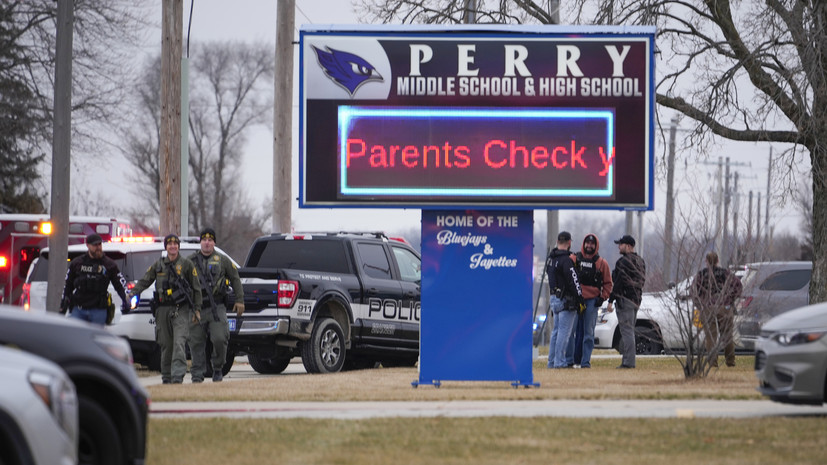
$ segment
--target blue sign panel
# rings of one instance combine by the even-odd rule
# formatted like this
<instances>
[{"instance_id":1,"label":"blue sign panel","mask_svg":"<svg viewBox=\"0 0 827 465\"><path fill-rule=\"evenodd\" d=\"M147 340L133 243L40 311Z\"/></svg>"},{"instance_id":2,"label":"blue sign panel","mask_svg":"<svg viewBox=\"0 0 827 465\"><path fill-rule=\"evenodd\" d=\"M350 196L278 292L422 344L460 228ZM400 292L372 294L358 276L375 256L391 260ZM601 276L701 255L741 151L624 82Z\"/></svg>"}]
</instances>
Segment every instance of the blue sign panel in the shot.
<instances>
[{"instance_id":1,"label":"blue sign panel","mask_svg":"<svg viewBox=\"0 0 827 465\"><path fill-rule=\"evenodd\" d=\"M522 385L533 384L532 360L532 284L533 213L529 211L450 211L422 210L422 291L420 333L420 363L419 384L438 384L443 380L508 381Z\"/></svg>"}]
</instances>

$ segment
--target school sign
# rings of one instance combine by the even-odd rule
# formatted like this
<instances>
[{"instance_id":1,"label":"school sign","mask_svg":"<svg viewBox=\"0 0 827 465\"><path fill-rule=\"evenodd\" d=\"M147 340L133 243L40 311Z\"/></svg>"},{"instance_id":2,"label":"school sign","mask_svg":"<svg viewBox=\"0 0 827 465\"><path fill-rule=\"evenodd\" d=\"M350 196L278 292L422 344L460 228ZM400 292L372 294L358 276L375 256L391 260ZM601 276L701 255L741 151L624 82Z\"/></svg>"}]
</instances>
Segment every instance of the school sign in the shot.
<instances>
[{"instance_id":1,"label":"school sign","mask_svg":"<svg viewBox=\"0 0 827 465\"><path fill-rule=\"evenodd\" d=\"M653 208L654 27L528 27L471 25L446 27L384 26L303 26L300 32L300 86L299 199L301 207L519 208Z\"/></svg>"}]
</instances>

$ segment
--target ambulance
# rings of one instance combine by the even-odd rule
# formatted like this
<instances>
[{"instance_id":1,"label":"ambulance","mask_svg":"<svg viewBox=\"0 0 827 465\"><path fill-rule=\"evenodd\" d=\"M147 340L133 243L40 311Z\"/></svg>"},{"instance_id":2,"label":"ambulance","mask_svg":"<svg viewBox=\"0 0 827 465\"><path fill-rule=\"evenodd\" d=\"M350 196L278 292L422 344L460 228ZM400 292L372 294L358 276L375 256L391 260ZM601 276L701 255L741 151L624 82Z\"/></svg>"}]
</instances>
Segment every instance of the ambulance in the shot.
<instances>
[{"instance_id":1,"label":"ambulance","mask_svg":"<svg viewBox=\"0 0 827 465\"><path fill-rule=\"evenodd\" d=\"M31 263L38 257L41 249L49 246L49 239L53 231L51 219L48 214L0 214L0 303L18 304ZM71 216L69 219L68 244L83 244L88 234L98 233L105 242L119 236L132 236L132 229L128 222L117 218L86 216Z\"/></svg>"}]
</instances>

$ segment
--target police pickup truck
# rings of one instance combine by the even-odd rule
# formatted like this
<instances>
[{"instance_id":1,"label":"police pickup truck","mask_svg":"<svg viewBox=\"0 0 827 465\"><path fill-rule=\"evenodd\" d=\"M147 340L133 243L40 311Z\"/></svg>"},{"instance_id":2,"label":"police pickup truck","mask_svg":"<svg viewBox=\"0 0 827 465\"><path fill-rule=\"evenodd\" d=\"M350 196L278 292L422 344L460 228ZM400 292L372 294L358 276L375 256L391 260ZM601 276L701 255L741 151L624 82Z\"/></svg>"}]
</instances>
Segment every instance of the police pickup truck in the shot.
<instances>
[{"instance_id":1,"label":"police pickup truck","mask_svg":"<svg viewBox=\"0 0 827 465\"><path fill-rule=\"evenodd\" d=\"M419 353L421 256L403 240L391 239L382 233L313 233L309 234L275 234L258 238L252 245L244 266L239 269L244 291L245 313L239 317L229 314L230 334L229 354L246 354L253 369L260 373L271 374L284 372L293 357L300 356L307 373L325 373L378 366L415 366Z\"/></svg>"}]
</instances>

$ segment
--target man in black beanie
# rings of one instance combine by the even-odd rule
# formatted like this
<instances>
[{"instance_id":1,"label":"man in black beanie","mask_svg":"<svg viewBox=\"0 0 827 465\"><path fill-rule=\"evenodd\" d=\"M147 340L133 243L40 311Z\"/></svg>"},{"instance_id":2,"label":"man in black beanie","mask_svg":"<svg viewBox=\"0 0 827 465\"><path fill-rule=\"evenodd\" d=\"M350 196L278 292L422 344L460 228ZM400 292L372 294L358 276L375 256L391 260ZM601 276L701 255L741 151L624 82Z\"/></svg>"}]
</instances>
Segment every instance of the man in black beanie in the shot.
<instances>
[{"instance_id":1,"label":"man in black beanie","mask_svg":"<svg viewBox=\"0 0 827 465\"><path fill-rule=\"evenodd\" d=\"M200 232L200 250L188 257L198 269L205 311L200 322L192 323L189 330L189 341L192 358L192 378L195 383L202 382L205 377L207 358L212 366L212 382L220 382L223 378L222 370L226 360L229 337L229 327L226 312L230 302L226 302L230 285L236 297L232 308L238 317L244 312L243 291L237 268L227 256L215 251L216 234L213 228L206 228ZM212 345L211 354L206 354L206 343L208 334Z\"/></svg>"}]
</instances>

